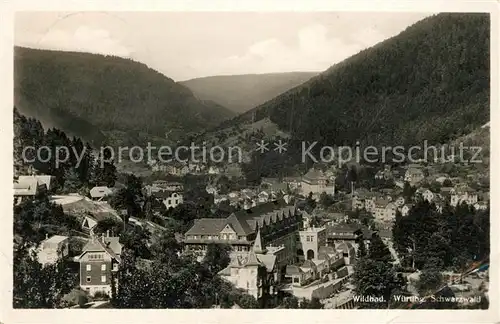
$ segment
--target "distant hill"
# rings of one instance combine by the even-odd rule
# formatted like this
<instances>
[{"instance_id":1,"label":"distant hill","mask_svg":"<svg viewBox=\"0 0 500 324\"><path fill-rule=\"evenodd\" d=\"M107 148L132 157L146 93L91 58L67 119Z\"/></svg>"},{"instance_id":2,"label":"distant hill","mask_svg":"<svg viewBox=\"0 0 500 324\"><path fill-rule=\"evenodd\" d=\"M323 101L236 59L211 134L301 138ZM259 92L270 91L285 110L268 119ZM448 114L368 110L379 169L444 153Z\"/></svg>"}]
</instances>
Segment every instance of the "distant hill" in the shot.
<instances>
[{"instance_id":1,"label":"distant hill","mask_svg":"<svg viewBox=\"0 0 500 324\"><path fill-rule=\"evenodd\" d=\"M189 89L143 64L124 58L83 53L42 50L16 47L14 60L15 90L15 104L21 113L38 118L47 127L57 127L73 135L97 142L110 138L118 143L141 141L146 142L152 139L164 139L167 132L171 131L170 140L181 139L185 136L216 125L222 120L232 117L235 114L216 103L198 101Z\"/></svg>"},{"instance_id":2,"label":"distant hill","mask_svg":"<svg viewBox=\"0 0 500 324\"><path fill-rule=\"evenodd\" d=\"M250 122L255 114L255 120L268 118L295 138L311 141L325 142L331 145L354 144L357 140L374 143L399 143L403 144L420 143L423 139L431 142L442 143L468 133L489 121L490 74L489 55L490 30L488 14L445 13L433 16L416 23L398 35L363 51L334 66L300 86L288 91L244 114L222 123L217 130Z\"/></svg>"},{"instance_id":3,"label":"distant hill","mask_svg":"<svg viewBox=\"0 0 500 324\"><path fill-rule=\"evenodd\" d=\"M322 145L354 145L358 141L362 144L401 146L422 145L425 139L430 143L447 143L473 131L490 120L490 20L487 14L444 13L424 19L409 27L398 35L363 51L330 68L302 85L290 90L243 114L225 122L203 136L213 138L225 138L239 129L247 128L261 120L268 120L290 136L286 163L300 164L300 146L302 141L319 142L312 152L317 154ZM263 174L270 175L269 168L283 170L283 160L278 160L278 164L263 162ZM259 139L249 134L244 138L240 136L240 141ZM264 159L274 152L260 154L258 159ZM239 139L228 141L234 146Z\"/></svg>"},{"instance_id":4,"label":"distant hill","mask_svg":"<svg viewBox=\"0 0 500 324\"><path fill-rule=\"evenodd\" d=\"M202 100L211 100L237 113L243 113L277 96L282 93L295 87L305 82L319 73L316 72L289 72L285 73L253 74L241 75L215 76L192 79L180 83L192 90L196 97Z\"/></svg>"}]
</instances>

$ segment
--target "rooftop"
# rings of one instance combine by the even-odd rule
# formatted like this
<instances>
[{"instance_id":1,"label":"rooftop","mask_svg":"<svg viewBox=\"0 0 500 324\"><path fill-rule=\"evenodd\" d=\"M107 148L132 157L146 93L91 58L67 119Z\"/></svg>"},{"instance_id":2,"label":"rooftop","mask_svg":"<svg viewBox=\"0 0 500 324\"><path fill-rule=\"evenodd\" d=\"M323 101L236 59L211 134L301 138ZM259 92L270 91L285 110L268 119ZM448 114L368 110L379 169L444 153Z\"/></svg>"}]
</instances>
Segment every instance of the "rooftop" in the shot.
<instances>
[{"instance_id":1,"label":"rooftop","mask_svg":"<svg viewBox=\"0 0 500 324\"><path fill-rule=\"evenodd\" d=\"M187 231L185 235L217 235L225 226L229 224L236 234L244 236L255 232L257 228L262 227L276 221L282 218L287 218L294 214L295 214L295 207L288 205L282 200L279 201L274 201L257 205L245 210L241 210L234 213L225 219L207 218L197 219L191 228Z\"/></svg>"}]
</instances>

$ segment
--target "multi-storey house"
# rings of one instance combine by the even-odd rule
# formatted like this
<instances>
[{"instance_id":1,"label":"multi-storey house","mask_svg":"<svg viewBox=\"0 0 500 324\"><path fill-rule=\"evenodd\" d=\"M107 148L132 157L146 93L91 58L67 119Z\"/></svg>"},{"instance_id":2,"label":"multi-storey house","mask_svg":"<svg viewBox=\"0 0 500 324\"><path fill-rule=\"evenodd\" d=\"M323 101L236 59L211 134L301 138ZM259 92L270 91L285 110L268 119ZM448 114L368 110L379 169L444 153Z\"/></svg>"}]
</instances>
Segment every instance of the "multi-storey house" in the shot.
<instances>
[{"instance_id":1,"label":"multi-storey house","mask_svg":"<svg viewBox=\"0 0 500 324\"><path fill-rule=\"evenodd\" d=\"M74 260L80 263L80 288L92 295L98 292L104 293L111 297L112 291L112 281L115 280L121 258L122 246L119 242L119 238L106 236L97 237L93 236L84 247L82 253Z\"/></svg>"}]
</instances>

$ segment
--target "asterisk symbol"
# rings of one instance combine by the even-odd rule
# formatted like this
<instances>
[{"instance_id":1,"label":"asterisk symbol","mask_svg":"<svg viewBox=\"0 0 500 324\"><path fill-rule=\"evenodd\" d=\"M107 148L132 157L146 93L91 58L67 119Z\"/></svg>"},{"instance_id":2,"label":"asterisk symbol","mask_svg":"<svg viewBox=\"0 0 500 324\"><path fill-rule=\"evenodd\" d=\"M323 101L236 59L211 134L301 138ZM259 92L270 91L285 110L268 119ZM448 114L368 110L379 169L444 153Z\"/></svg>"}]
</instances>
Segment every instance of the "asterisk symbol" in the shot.
<instances>
[{"instance_id":1,"label":"asterisk symbol","mask_svg":"<svg viewBox=\"0 0 500 324\"><path fill-rule=\"evenodd\" d=\"M261 154L267 151L269 151L268 144L269 143L267 143L263 140L261 140L260 143L256 143L257 145L256 151L260 151Z\"/></svg>"},{"instance_id":2,"label":"asterisk symbol","mask_svg":"<svg viewBox=\"0 0 500 324\"><path fill-rule=\"evenodd\" d=\"M282 140L279 140L277 144L275 141L274 145L276 146L274 150L279 152L280 154L287 151L286 147L287 143L283 143Z\"/></svg>"}]
</instances>

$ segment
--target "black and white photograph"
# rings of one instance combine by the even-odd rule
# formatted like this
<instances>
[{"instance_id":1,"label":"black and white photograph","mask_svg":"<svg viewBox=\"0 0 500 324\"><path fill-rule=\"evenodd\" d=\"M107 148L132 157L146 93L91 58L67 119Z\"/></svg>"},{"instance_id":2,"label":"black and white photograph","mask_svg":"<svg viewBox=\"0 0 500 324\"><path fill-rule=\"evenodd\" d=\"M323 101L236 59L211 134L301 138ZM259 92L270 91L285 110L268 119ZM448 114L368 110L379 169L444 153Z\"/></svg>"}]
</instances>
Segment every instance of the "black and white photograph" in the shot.
<instances>
[{"instance_id":1,"label":"black and white photograph","mask_svg":"<svg viewBox=\"0 0 500 324\"><path fill-rule=\"evenodd\" d=\"M143 3L145 10L26 10L13 12L13 90L9 114L13 119L13 194L9 207L13 212L12 245L11 309L62 309L83 320L76 309L223 309L285 311L289 309L316 310L311 316L329 310L386 310L433 310L498 312L490 277L493 233L490 222L490 109L492 104L492 52L499 53L492 46L494 16L491 12L440 10L383 11L377 10L233 10L158 10Z\"/></svg>"}]
</instances>

